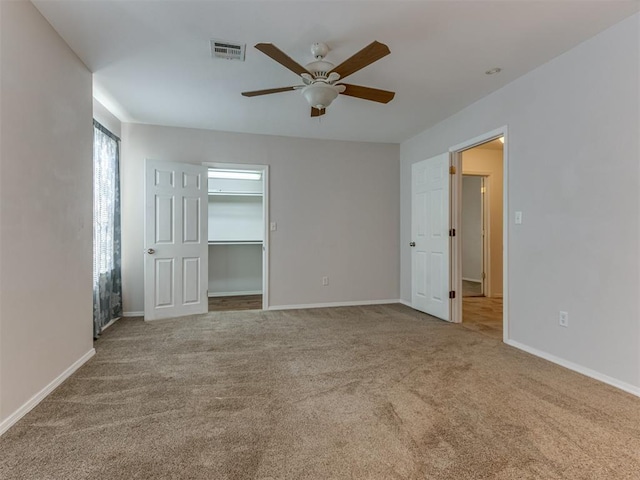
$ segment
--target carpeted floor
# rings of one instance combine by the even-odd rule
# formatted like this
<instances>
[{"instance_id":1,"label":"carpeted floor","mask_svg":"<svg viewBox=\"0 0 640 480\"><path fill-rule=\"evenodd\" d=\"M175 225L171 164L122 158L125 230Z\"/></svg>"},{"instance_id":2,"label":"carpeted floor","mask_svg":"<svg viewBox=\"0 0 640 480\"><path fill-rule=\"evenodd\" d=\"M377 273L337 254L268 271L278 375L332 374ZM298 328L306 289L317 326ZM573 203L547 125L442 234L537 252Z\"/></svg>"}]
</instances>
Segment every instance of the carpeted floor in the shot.
<instances>
[{"instance_id":1,"label":"carpeted floor","mask_svg":"<svg viewBox=\"0 0 640 480\"><path fill-rule=\"evenodd\" d=\"M494 339L456 325L438 321L400 305L288 311L215 312L199 317L145 323L139 319L121 319L96 343L97 355L0 439L0 479L76 479L455 479L594 479L603 480L640 479L640 399L507 346Z\"/></svg>"}]
</instances>

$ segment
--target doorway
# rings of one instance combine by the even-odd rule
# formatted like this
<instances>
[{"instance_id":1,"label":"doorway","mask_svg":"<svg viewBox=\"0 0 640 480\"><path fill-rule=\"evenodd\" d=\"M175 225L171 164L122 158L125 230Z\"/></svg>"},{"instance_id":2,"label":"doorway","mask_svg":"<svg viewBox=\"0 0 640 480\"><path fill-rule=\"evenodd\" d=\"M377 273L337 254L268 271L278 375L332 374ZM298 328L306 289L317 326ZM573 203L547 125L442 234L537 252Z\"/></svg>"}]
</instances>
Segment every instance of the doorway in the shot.
<instances>
[{"instance_id":1,"label":"doorway","mask_svg":"<svg viewBox=\"0 0 640 480\"><path fill-rule=\"evenodd\" d=\"M265 166L253 166L213 164L208 169L208 311L229 311L262 309L266 301L266 243L267 233L266 184L267 170Z\"/></svg>"},{"instance_id":2,"label":"doorway","mask_svg":"<svg viewBox=\"0 0 640 480\"><path fill-rule=\"evenodd\" d=\"M487 180L488 176L483 175L464 173L463 169L462 180L462 210L460 231L462 244L462 298L473 297L485 297L486 261L487 256L485 237L486 226L485 221L487 215L485 201Z\"/></svg>"},{"instance_id":3,"label":"doorway","mask_svg":"<svg viewBox=\"0 0 640 480\"><path fill-rule=\"evenodd\" d=\"M452 147L448 152L413 164L411 172L411 236L407 246L411 249L411 307L446 321L457 323L507 341L509 340L507 263L508 255L507 203L508 195L508 169L507 126L498 129ZM462 191L463 173L472 176L481 177L480 187L483 194L483 213L481 217L483 240L482 271L476 281L477 296L463 296L462 203ZM466 303L466 312L462 311Z\"/></svg>"},{"instance_id":4,"label":"doorway","mask_svg":"<svg viewBox=\"0 0 640 480\"><path fill-rule=\"evenodd\" d=\"M268 262L269 255L268 238L268 165L210 164L193 164L145 159L144 274L145 320L155 320L207 313L208 309L209 292L234 296L248 293L243 289L237 289L237 283L226 283L220 290L218 283L211 288L209 280L209 250L216 247L238 246L258 248L253 255L261 265L255 293L261 295L262 309L269 309ZM254 179L260 187L254 191L247 186L236 186L229 189L211 187L210 167L224 175L224 170L236 177L243 172ZM237 201L226 201L222 209L213 208L234 221L231 228L212 228L209 224L211 213L209 206L212 198L234 197ZM251 207L253 217L250 222L246 216L237 213L253 201L250 197L259 198L258 208ZM214 266L224 268L224 259L231 256L222 254Z\"/></svg>"},{"instance_id":5,"label":"doorway","mask_svg":"<svg viewBox=\"0 0 640 480\"><path fill-rule=\"evenodd\" d=\"M461 322L464 327L477 331L498 339L504 339L506 334L503 298L504 247L504 223L505 175L504 135L501 135L455 151L453 160L458 163L461 173L454 181L453 195L457 197L458 208L451 218L459 231L452 254L457 257L456 266L452 271L452 284L458 284L461 295L456 299L458 315L456 321Z\"/></svg>"}]
</instances>

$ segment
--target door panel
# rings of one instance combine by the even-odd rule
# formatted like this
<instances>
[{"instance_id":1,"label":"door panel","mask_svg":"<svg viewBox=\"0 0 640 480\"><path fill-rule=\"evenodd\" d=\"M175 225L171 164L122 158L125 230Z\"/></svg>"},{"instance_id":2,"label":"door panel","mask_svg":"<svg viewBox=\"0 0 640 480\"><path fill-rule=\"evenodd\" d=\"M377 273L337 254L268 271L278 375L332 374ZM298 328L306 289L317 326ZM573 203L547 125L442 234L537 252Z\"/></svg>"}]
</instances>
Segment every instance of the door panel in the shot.
<instances>
[{"instance_id":1,"label":"door panel","mask_svg":"<svg viewBox=\"0 0 640 480\"><path fill-rule=\"evenodd\" d=\"M207 224L207 187L207 172L204 166L147 160L145 165L146 171L145 194L145 319L152 320L208 312L207 288L209 272L201 266L208 264Z\"/></svg>"},{"instance_id":2,"label":"door panel","mask_svg":"<svg viewBox=\"0 0 640 480\"><path fill-rule=\"evenodd\" d=\"M154 258L156 295L155 307L169 307L174 305L174 270L173 266L174 262L171 258Z\"/></svg>"},{"instance_id":3,"label":"door panel","mask_svg":"<svg viewBox=\"0 0 640 480\"><path fill-rule=\"evenodd\" d=\"M200 229L201 205L200 198L186 197L183 200L183 243L200 243L200 235L201 227Z\"/></svg>"},{"instance_id":4,"label":"door panel","mask_svg":"<svg viewBox=\"0 0 640 480\"><path fill-rule=\"evenodd\" d=\"M155 201L156 207L155 214L156 218L155 227L155 243L166 243L170 244L174 241L173 237L175 218L175 214L173 206L174 197L170 196L155 195Z\"/></svg>"},{"instance_id":5,"label":"door panel","mask_svg":"<svg viewBox=\"0 0 640 480\"><path fill-rule=\"evenodd\" d=\"M412 165L412 240L416 244L412 248L412 307L447 321L450 319L449 280L449 261L450 257L449 232L450 213L449 184L449 154L446 153Z\"/></svg>"},{"instance_id":6,"label":"door panel","mask_svg":"<svg viewBox=\"0 0 640 480\"><path fill-rule=\"evenodd\" d=\"M200 270L200 258L183 258L183 300L185 304L193 304L198 302L199 298L200 284L199 286Z\"/></svg>"}]
</instances>

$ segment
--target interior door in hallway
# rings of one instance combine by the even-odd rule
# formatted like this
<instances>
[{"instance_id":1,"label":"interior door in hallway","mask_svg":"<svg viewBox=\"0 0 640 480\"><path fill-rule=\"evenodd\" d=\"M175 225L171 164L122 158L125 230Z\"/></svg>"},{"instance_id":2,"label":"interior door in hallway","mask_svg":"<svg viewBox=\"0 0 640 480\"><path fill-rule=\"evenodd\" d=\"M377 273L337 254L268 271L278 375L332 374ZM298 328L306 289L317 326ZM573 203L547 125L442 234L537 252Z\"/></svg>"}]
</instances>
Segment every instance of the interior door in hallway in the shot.
<instances>
[{"instance_id":1,"label":"interior door in hallway","mask_svg":"<svg viewBox=\"0 0 640 480\"><path fill-rule=\"evenodd\" d=\"M145 320L151 320L208 312L207 286L208 282L207 196L207 170L205 166L147 160L145 164L145 260L144 264L145 292Z\"/></svg>"},{"instance_id":2,"label":"interior door in hallway","mask_svg":"<svg viewBox=\"0 0 640 480\"><path fill-rule=\"evenodd\" d=\"M450 243L449 239L450 203L449 154L445 153L412 165L412 233L411 244L412 280L412 306L416 309L450 322Z\"/></svg>"}]
</instances>

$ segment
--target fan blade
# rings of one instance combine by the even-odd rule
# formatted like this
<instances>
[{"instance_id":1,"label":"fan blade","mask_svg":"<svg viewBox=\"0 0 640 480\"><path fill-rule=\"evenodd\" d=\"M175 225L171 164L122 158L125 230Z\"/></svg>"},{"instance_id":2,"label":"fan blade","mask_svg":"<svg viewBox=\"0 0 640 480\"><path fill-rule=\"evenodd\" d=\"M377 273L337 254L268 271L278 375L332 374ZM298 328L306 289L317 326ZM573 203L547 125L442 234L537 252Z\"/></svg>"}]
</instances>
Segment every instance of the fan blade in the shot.
<instances>
[{"instance_id":1,"label":"fan blade","mask_svg":"<svg viewBox=\"0 0 640 480\"><path fill-rule=\"evenodd\" d=\"M311 117L318 117L326 114L326 109L318 109L314 107L311 107Z\"/></svg>"},{"instance_id":2,"label":"fan blade","mask_svg":"<svg viewBox=\"0 0 640 480\"><path fill-rule=\"evenodd\" d=\"M274 45L270 43L260 43L255 45L255 48L298 75L302 75L304 73L311 75L306 69L279 49Z\"/></svg>"},{"instance_id":3,"label":"fan blade","mask_svg":"<svg viewBox=\"0 0 640 480\"><path fill-rule=\"evenodd\" d=\"M295 90L296 87L291 86L289 87L285 87L269 89L254 91L242 92L242 95L248 97L252 97L256 96L282 92Z\"/></svg>"},{"instance_id":4,"label":"fan blade","mask_svg":"<svg viewBox=\"0 0 640 480\"><path fill-rule=\"evenodd\" d=\"M386 45L376 41L375 41L346 60L332 70L340 75L340 78L344 78L354 73L389 54L390 54L390 50Z\"/></svg>"},{"instance_id":5,"label":"fan blade","mask_svg":"<svg viewBox=\"0 0 640 480\"><path fill-rule=\"evenodd\" d=\"M396 92L394 92L356 85L344 84L340 85L344 85L345 89L341 94L386 104L394 98Z\"/></svg>"}]
</instances>

